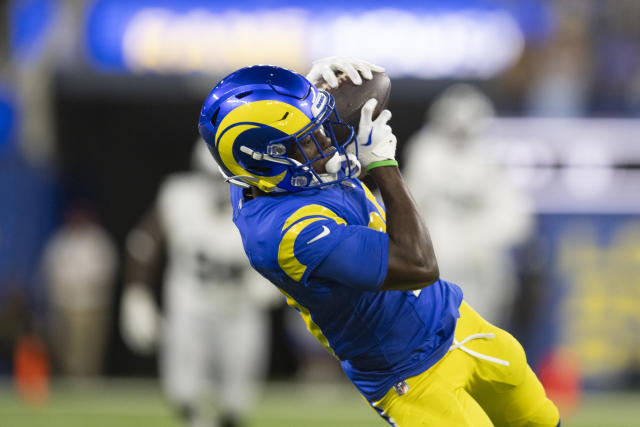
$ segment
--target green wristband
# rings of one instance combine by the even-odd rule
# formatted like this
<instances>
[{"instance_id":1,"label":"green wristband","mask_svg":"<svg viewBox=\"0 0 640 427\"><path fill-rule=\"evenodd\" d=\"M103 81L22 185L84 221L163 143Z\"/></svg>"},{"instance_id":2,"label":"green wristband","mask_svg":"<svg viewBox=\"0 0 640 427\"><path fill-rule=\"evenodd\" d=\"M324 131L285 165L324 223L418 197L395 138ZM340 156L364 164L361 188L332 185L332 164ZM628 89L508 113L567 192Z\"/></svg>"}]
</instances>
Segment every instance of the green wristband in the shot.
<instances>
[{"instance_id":1,"label":"green wristband","mask_svg":"<svg viewBox=\"0 0 640 427\"><path fill-rule=\"evenodd\" d=\"M398 166L398 162L394 159L389 159L385 160L373 162L366 166L365 170L368 172L373 169L378 167L389 166Z\"/></svg>"}]
</instances>

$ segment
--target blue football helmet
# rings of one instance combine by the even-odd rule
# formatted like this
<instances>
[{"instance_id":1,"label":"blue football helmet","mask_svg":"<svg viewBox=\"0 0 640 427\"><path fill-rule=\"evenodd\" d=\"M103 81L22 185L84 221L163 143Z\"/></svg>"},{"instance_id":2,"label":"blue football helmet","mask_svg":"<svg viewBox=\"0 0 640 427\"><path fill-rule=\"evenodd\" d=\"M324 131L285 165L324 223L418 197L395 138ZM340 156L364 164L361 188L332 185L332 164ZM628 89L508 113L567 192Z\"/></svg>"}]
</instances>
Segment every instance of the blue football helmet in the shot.
<instances>
[{"instance_id":1,"label":"blue football helmet","mask_svg":"<svg viewBox=\"0 0 640 427\"><path fill-rule=\"evenodd\" d=\"M330 185L358 175L360 171L353 127L340 120L332 95L316 88L303 76L290 70L275 66L257 65L240 69L221 80L213 89L204 102L199 119L199 131L223 174L229 182L242 187L254 186L265 192L293 192ZM304 152L300 142L309 137L316 147L318 155L311 159ZM331 139L331 148L323 151L317 139L318 132ZM289 157L295 144L304 158L304 163ZM312 163L329 157L322 172L315 171Z\"/></svg>"}]
</instances>

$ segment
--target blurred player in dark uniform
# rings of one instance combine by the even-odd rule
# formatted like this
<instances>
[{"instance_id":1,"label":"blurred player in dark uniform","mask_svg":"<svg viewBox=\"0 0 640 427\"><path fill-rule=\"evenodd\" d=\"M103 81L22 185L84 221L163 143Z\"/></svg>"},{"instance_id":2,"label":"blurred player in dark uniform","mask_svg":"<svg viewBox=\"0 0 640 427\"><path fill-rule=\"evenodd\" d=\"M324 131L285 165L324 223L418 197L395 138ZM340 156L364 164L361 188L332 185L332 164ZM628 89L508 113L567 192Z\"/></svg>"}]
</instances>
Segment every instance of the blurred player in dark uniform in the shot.
<instances>
[{"instance_id":1,"label":"blurred player in dark uniform","mask_svg":"<svg viewBox=\"0 0 640 427\"><path fill-rule=\"evenodd\" d=\"M163 386L169 399L181 412L190 427L225 427L238 426L241 419L251 408L256 396L260 379L264 376L269 353L267 306L281 296L264 283L263 279L250 268L243 251L240 236L231 221L228 186L218 179L217 169L203 142L199 139L196 143L193 158L194 170L170 175L161 185L156 204L128 236L126 282L122 301L121 326L123 337L131 348L142 354L151 353L160 337L160 369ZM159 259L166 247L167 263L164 275L164 314L162 322L150 287L160 268Z\"/></svg>"},{"instance_id":2,"label":"blurred player in dark uniform","mask_svg":"<svg viewBox=\"0 0 640 427\"><path fill-rule=\"evenodd\" d=\"M373 119L376 100L369 100L362 109L358 133L338 118L331 95L314 87L304 76L276 66L254 66L238 70L222 80L210 93L202 108L198 129L228 181L232 183L231 196L234 222L241 232L244 248L253 267L285 293L288 304L298 310L311 333L339 360L345 373L380 416L393 426L558 426L559 414L528 365L521 345L506 332L486 322L462 300L461 288L440 278L431 240L395 162L396 139L388 122L392 114L386 109ZM316 62L310 76L327 69L358 69L365 79L371 72L364 62L333 59ZM382 195L384 208L357 177L365 171L373 177Z\"/></svg>"}]
</instances>

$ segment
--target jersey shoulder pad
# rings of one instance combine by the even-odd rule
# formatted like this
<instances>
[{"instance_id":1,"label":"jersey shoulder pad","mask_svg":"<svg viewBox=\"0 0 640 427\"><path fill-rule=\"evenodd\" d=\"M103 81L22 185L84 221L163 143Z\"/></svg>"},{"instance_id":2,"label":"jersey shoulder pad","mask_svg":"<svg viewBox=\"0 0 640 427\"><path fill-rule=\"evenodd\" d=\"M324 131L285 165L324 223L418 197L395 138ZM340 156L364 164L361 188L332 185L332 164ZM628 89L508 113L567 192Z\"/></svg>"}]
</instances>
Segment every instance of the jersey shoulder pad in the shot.
<instances>
[{"instance_id":1,"label":"jersey shoulder pad","mask_svg":"<svg viewBox=\"0 0 640 427\"><path fill-rule=\"evenodd\" d=\"M308 273L320 263L340 240L343 231L348 223L332 210L325 206L318 204L307 204L299 207L285 218L280 233L280 241L278 247L278 265L292 280L305 282Z\"/></svg>"}]
</instances>

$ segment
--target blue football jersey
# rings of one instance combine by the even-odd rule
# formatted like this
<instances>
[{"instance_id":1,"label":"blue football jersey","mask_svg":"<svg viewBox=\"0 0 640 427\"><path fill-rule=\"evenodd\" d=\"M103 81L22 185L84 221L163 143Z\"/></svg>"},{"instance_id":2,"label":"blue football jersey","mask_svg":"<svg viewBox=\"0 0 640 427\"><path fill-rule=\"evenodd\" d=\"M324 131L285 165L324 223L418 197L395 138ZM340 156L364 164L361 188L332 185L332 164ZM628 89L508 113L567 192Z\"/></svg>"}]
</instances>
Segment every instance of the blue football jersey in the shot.
<instances>
[{"instance_id":1,"label":"blue football jersey","mask_svg":"<svg viewBox=\"0 0 640 427\"><path fill-rule=\"evenodd\" d=\"M371 401L378 400L396 383L426 370L444 356L452 342L462 294L458 286L441 280L419 291L378 291L386 276L389 246L384 209L365 185L356 178L325 189L310 190L297 193L277 194L244 200L242 189L232 186L231 196L234 212L234 221L241 234L245 251L253 267L281 290L290 305L299 311L309 330L329 352L339 359L346 374L364 396Z\"/></svg>"}]
</instances>

